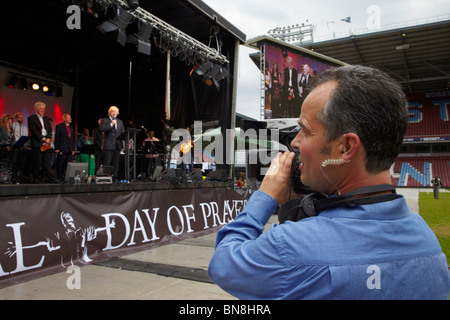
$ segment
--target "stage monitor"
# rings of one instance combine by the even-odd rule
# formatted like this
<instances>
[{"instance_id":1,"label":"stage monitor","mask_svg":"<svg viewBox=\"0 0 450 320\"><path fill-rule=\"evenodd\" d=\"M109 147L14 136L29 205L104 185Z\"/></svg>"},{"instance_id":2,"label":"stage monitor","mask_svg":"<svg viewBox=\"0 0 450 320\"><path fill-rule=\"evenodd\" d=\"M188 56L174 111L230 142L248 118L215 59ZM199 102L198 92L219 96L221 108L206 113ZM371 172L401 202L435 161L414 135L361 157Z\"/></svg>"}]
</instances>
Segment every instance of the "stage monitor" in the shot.
<instances>
[{"instance_id":1,"label":"stage monitor","mask_svg":"<svg viewBox=\"0 0 450 320\"><path fill-rule=\"evenodd\" d=\"M112 166L105 166L101 165L98 169L96 173L97 178L98 177L101 177L112 176L113 174L114 167Z\"/></svg>"},{"instance_id":2,"label":"stage monitor","mask_svg":"<svg viewBox=\"0 0 450 320\"><path fill-rule=\"evenodd\" d=\"M88 163L73 162L69 162L67 165L66 175L65 176L65 180L66 182L70 180L70 178L77 180L78 177L80 181L86 180L88 176Z\"/></svg>"}]
</instances>

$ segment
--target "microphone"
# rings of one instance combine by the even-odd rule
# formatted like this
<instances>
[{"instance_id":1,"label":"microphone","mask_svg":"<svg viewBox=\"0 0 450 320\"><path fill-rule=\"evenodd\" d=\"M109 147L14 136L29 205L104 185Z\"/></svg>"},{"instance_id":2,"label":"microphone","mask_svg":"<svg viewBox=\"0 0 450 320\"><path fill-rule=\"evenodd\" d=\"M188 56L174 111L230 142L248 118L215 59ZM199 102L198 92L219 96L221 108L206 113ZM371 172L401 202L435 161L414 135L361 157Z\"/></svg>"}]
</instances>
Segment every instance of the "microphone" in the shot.
<instances>
[{"instance_id":1,"label":"microphone","mask_svg":"<svg viewBox=\"0 0 450 320\"><path fill-rule=\"evenodd\" d=\"M337 194L341 195L341 193L339 190L338 186L331 180L329 176L325 173L324 168L328 166L329 165L339 165L350 162L350 160L338 159L328 159L323 161L320 167L320 170L323 176L335 187Z\"/></svg>"},{"instance_id":2,"label":"microphone","mask_svg":"<svg viewBox=\"0 0 450 320\"><path fill-rule=\"evenodd\" d=\"M146 128L142 125L141 127L148 135L148 132Z\"/></svg>"},{"instance_id":3,"label":"microphone","mask_svg":"<svg viewBox=\"0 0 450 320\"><path fill-rule=\"evenodd\" d=\"M342 159L327 159L322 162L321 167L325 167L329 165L334 165L343 164L345 161Z\"/></svg>"}]
</instances>

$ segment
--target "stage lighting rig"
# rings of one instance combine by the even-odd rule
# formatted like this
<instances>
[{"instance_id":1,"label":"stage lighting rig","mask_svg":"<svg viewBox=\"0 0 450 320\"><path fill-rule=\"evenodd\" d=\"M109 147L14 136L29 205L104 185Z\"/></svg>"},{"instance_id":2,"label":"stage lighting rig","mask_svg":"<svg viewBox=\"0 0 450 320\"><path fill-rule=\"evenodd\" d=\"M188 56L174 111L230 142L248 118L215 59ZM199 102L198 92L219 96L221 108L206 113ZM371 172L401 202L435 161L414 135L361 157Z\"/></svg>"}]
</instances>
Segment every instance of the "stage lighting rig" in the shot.
<instances>
[{"instance_id":1,"label":"stage lighting rig","mask_svg":"<svg viewBox=\"0 0 450 320\"><path fill-rule=\"evenodd\" d=\"M196 74L203 77L206 85L211 86L214 84L217 89L220 89L220 82L228 76L229 74L225 67L216 63L212 63L211 61L207 61L202 63L199 67L195 69Z\"/></svg>"},{"instance_id":2,"label":"stage lighting rig","mask_svg":"<svg viewBox=\"0 0 450 320\"><path fill-rule=\"evenodd\" d=\"M173 38L180 43L185 44L185 47L179 47L180 51L173 53L186 61L193 61L194 65L198 59L188 58L189 54L185 52L191 50L193 51L205 60L210 60L222 64L229 63L226 57L220 53L220 46L219 41L217 49L208 46L190 36L175 28L169 24L148 12L138 6L134 9L135 4L130 6L130 3L134 1L110 0L110 3L116 7L118 11L127 13L138 20L146 22L152 25L154 29L158 31L158 34L153 37L156 45L163 52L174 49L172 45ZM120 27L114 27L114 23L107 21L104 26L100 25L99 28L101 32L108 32L119 29L120 31ZM117 24L124 21L126 19L121 16L115 18ZM132 20L127 16L127 22L122 30L123 31ZM213 33L215 37L219 32L219 28L215 27ZM110 31L105 31L106 29Z\"/></svg>"},{"instance_id":3,"label":"stage lighting rig","mask_svg":"<svg viewBox=\"0 0 450 320\"><path fill-rule=\"evenodd\" d=\"M32 82L32 89L36 91L39 90L40 86L38 82L37 81L33 81L35 82Z\"/></svg>"},{"instance_id":4,"label":"stage lighting rig","mask_svg":"<svg viewBox=\"0 0 450 320\"><path fill-rule=\"evenodd\" d=\"M117 5L117 11L116 15L113 20L107 20L100 24L97 28L103 33L108 33L114 31L118 31L117 37L117 41L124 47L127 39L126 32L127 26L131 23L134 17L129 11Z\"/></svg>"},{"instance_id":5,"label":"stage lighting rig","mask_svg":"<svg viewBox=\"0 0 450 320\"><path fill-rule=\"evenodd\" d=\"M18 80L17 75L13 74L12 74L7 84L8 87L11 88L15 88L16 84Z\"/></svg>"},{"instance_id":6,"label":"stage lighting rig","mask_svg":"<svg viewBox=\"0 0 450 320\"><path fill-rule=\"evenodd\" d=\"M25 91L28 90L28 82L26 78L24 77L20 79L21 89Z\"/></svg>"},{"instance_id":7,"label":"stage lighting rig","mask_svg":"<svg viewBox=\"0 0 450 320\"><path fill-rule=\"evenodd\" d=\"M212 72L211 73L211 77L213 82L217 89L221 88L220 87L220 82L226 78L229 74L225 67L216 64L214 67Z\"/></svg>"},{"instance_id":8,"label":"stage lighting rig","mask_svg":"<svg viewBox=\"0 0 450 320\"><path fill-rule=\"evenodd\" d=\"M97 14L101 12L105 12L106 13L108 8L110 4L110 1L108 0L90 0L88 4L88 9L89 13L95 16L97 16Z\"/></svg>"},{"instance_id":9,"label":"stage lighting rig","mask_svg":"<svg viewBox=\"0 0 450 320\"><path fill-rule=\"evenodd\" d=\"M134 11L135 10L139 7L139 1L137 0L129 0L127 1L130 8L130 9Z\"/></svg>"},{"instance_id":10,"label":"stage lighting rig","mask_svg":"<svg viewBox=\"0 0 450 320\"><path fill-rule=\"evenodd\" d=\"M151 53L151 50L150 37L153 31L153 26L145 21L139 20L138 23L138 32L127 37L127 43L129 43L137 45L138 52L148 55L152 54Z\"/></svg>"},{"instance_id":11,"label":"stage lighting rig","mask_svg":"<svg viewBox=\"0 0 450 320\"><path fill-rule=\"evenodd\" d=\"M210 61L205 61L195 70L196 74L203 76L208 77L214 66L212 62Z\"/></svg>"}]
</instances>

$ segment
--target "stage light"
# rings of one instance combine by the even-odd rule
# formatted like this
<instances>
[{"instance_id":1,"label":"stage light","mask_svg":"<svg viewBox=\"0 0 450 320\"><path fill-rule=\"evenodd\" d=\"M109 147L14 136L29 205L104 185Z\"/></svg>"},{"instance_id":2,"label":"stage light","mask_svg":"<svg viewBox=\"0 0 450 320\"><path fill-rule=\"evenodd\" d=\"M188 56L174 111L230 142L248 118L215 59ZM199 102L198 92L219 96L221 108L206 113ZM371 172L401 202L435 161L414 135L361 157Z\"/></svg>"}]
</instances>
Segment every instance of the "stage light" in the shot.
<instances>
[{"instance_id":1,"label":"stage light","mask_svg":"<svg viewBox=\"0 0 450 320\"><path fill-rule=\"evenodd\" d=\"M127 43L129 43L137 45L137 48L138 52L148 55L152 54L151 53L151 49L150 38L153 30L153 26L151 24L143 22L144 21L139 21L139 23L138 32L127 37Z\"/></svg>"},{"instance_id":2,"label":"stage light","mask_svg":"<svg viewBox=\"0 0 450 320\"><path fill-rule=\"evenodd\" d=\"M48 89L47 91L43 91L45 92L47 96L52 96L54 91L54 85L50 85L49 84Z\"/></svg>"},{"instance_id":3,"label":"stage light","mask_svg":"<svg viewBox=\"0 0 450 320\"><path fill-rule=\"evenodd\" d=\"M185 61L187 57L187 53L189 49L188 45L185 42L176 40L174 41L172 41L172 48L171 53L173 57L180 57L178 58L182 61Z\"/></svg>"},{"instance_id":4,"label":"stage light","mask_svg":"<svg viewBox=\"0 0 450 320\"><path fill-rule=\"evenodd\" d=\"M56 96L58 97L62 97L63 95L63 88L61 86L57 86L56 89Z\"/></svg>"},{"instance_id":5,"label":"stage light","mask_svg":"<svg viewBox=\"0 0 450 320\"><path fill-rule=\"evenodd\" d=\"M16 84L18 80L17 76L13 74L12 74L7 84L8 87L11 88L15 88Z\"/></svg>"},{"instance_id":6,"label":"stage light","mask_svg":"<svg viewBox=\"0 0 450 320\"><path fill-rule=\"evenodd\" d=\"M32 83L32 89L36 91L39 90L40 87L38 81L37 83L36 81Z\"/></svg>"},{"instance_id":7,"label":"stage light","mask_svg":"<svg viewBox=\"0 0 450 320\"><path fill-rule=\"evenodd\" d=\"M25 91L26 90L28 90L28 82L26 78L21 78L20 82L21 86L21 89Z\"/></svg>"},{"instance_id":8,"label":"stage light","mask_svg":"<svg viewBox=\"0 0 450 320\"><path fill-rule=\"evenodd\" d=\"M45 94L46 93L49 91L49 87L46 85L45 84L42 88L42 90Z\"/></svg>"},{"instance_id":9,"label":"stage light","mask_svg":"<svg viewBox=\"0 0 450 320\"><path fill-rule=\"evenodd\" d=\"M171 50L170 44L171 46L171 38L170 34L166 33L160 33L160 51L163 53L167 52L170 48Z\"/></svg>"},{"instance_id":10,"label":"stage light","mask_svg":"<svg viewBox=\"0 0 450 320\"><path fill-rule=\"evenodd\" d=\"M213 82L217 89L221 88L219 83L229 75L228 71L222 66L216 64L213 69L211 73L211 77Z\"/></svg>"},{"instance_id":11,"label":"stage light","mask_svg":"<svg viewBox=\"0 0 450 320\"><path fill-rule=\"evenodd\" d=\"M201 75L208 76L211 71L213 67L213 63L209 61L207 61L205 62L199 66L199 68L194 71L199 75Z\"/></svg>"},{"instance_id":12,"label":"stage light","mask_svg":"<svg viewBox=\"0 0 450 320\"><path fill-rule=\"evenodd\" d=\"M123 9L119 7L117 9L117 13L114 19L112 20L105 21L97 27L102 33L106 33L114 31L118 31L117 40L122 46L126 46L125 45L127 38L125 30L134 18L132 14L126 10Z\"/></svg>"},{"instance_id":13,"label":"stage light","mask_svg":"<svg viewBox=\"0 0 450 320\"><path fill-rule=\"evenodd\" d=\"M105 14L110 4L109 2L111 1L107 0L94 0L89 3L88 8L89 13L90 13L95 16L96 15L100 12L104 10Z\"/></svg>"},{"instance_id":14,"label":"stage light","mask_svg":"<svg viewBox=\"0 0 450 320\"><path fill-rule=\"evenodd\" d=\"M131 10L136 10L139 6L139 1L137 0L128 0L128 4Z\"/></svg>"}]
</instances>

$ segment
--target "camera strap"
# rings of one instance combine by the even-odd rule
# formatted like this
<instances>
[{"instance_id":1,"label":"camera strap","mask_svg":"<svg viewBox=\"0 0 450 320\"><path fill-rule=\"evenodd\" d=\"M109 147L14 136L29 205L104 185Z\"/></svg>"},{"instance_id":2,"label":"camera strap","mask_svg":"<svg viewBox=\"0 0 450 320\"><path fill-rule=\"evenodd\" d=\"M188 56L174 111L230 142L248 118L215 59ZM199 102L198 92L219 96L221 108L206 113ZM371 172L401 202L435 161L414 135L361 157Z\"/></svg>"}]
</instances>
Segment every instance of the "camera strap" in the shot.
<instances>
[{"instance_id":1,"label":"camera strap","mask_svg":"<svg viewBox=\"0 0 450 320\"><path fill-rule=\"evenodd\" d=\"M321 212L327 209L342 206L352 206L370 204L394 200L399 197L396 193L394 186L386 184L364 187L363 187L342 195L332 196L325 197L327 196L317 192L309 194L299 199L295 199L290 201L279 208L279 221L282 223L288 220L294 221L298 221L307 217L316 216Z\"/></svg>"}]
</instances>

